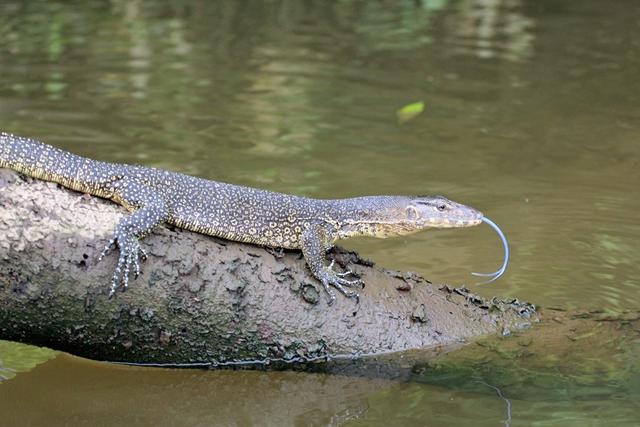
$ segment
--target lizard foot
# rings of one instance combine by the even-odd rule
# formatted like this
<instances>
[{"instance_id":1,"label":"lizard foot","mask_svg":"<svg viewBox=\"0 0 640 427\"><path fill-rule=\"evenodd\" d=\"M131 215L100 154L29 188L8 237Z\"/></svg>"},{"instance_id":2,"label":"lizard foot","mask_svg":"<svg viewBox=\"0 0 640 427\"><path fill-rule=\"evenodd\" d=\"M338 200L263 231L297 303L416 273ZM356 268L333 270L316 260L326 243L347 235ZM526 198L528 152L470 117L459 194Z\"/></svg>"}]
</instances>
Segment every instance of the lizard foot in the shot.
<instances>
[{"instance_id":1,"label":"lizard foot","mask_svg":"<svg viewBox=\"0 0 640 427\"><path fill-rule=\"evenodd\" d=\"M332 286L337 289L345 296L349 298L354 298L359 302L359 294L355 291L346 288L357 285L362 283L362 280L358 279L354 280L349 280L345 279L329 269L323 271L319 278L329 298L328 304L330 305L334 302L336 298L335 294L331 288Z\"/></svg>"},{"instance_id":2,"label":"lizard foot","mask_svg":"<svg viewBox=\"0 0 640 427\"><path fill-rule=\"evenodd\" d=\"M333 271L333 267L335 263L335 260L331 260L331 262L328 268L332 273L339 277L345 277L349 275L352 275L358 278L358 280L352 282L360 282L358 274L354 272L351 270L347 270L343 272L337 272Z\"/></svg>"},{"instance_id":3,"label":"lizard foot","mask_svg":"<svg viewBox=\"0 0 640 427\"><path fill-rule=\"evenodd\" d=\"M128 288L130 269L134 267L134 279L140 275L140 270L139 259L146 260L148 255L145 250L141 248L138 239L134 236L126 234L117 229L114 236L105 247L98 259L99 262L110 250L115 243L120 248L120 252L116 268L111 281L109 297L114 294L119 284L122 283L124 288Z\"/></svg>"}]
</instances>

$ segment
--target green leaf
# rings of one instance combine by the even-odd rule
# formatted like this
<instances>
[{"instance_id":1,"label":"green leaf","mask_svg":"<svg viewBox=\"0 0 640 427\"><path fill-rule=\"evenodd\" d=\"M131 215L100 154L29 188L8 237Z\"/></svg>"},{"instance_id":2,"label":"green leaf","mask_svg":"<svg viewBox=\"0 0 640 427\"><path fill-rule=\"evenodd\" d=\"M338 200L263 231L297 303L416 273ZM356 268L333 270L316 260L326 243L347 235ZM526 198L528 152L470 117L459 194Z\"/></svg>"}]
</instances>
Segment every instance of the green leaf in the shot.
<instances>
[{"instance_id":1,"label":"green leaf","mask_svg":"<svg viewBox=\"0 0 640 427\"><path fill-rule=\"evenodd\" d=\"M29 371L38 365L54 358L59 352L45 348L38 347L12 342L0 340L0 383L4 380L14 377L16 373Z\"/></svg>"},{"instance_id":2,"label":"green leaf","mask_svg":"<svg viewBox=\"0 0 640 427\"><path fill-rule=\"evenodd\" d=\"M397 110L396 114L399 122L401 124L411 120L421 114L424 110L424 102L420 101L418 102L410 103Z\"/></svg>"}]
</instances>

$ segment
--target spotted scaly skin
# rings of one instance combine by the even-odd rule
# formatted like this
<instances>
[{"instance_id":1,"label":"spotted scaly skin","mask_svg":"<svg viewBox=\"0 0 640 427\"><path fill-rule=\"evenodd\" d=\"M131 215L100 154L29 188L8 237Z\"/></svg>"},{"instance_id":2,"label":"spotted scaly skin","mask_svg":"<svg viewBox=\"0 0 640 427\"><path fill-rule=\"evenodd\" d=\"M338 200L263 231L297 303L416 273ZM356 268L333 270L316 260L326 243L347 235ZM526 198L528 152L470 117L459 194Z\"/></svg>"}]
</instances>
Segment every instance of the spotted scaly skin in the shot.
<instances>
[{"instance_id":1,"label":"spotted scaly skin","mask_svg":"<svg viewBox=\"0 0 640 427\"><path fill-rule=\"evenodd\" d=\"M120 250L117 266L111 282L111 295L121 282L127 288L131 269L138 275L140 271L139 259L147 257L139 241L161 223L168 223L187 230L236 241L271 247L301 250L312 273L322 284L332 303L335 298L332 286L348 297L358 297L357 291L348 289L361 281L345 279L351 272L337 273L326 263L325 254L337 240L356 236L389 237L410 234L429 228L470 227L481 223L482 214L476 210L439 196L372 196L331 200L313 199L213 181L154 168L102 162L75 155L31 139L0 132L0 167L9 168L32 177L58 183L74 190L109 199L127 208L132 214L120 220L113 237L101 255L100 260L115 243Z\"/></svg>"}]
</instances>

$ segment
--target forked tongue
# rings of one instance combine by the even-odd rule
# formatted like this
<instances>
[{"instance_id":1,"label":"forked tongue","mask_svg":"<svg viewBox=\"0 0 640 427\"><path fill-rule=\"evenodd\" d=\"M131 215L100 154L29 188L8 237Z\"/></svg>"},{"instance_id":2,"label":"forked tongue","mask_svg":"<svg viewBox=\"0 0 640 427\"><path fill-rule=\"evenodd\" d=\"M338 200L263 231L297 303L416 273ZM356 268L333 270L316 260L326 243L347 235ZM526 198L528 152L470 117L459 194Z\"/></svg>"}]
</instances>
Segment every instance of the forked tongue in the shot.
<instances>
[{"instance_id":1,"label":"forked tongue","mask_svg":"<svg viewBox=\"0 0 640 427\"><path fill-rule=\"evenodd\" d=\"M507 267L509 260L509 254L510 254L508 242L504 234L498 226L492 221L486 217L483 216L481 220L490 226L496 231L502 242L504 250L504 260L502 265L497 271L490 273L482 273L472 272L471 274L475 276L484 277L490 278L487 280L478 284L483 284L492 282L496 280L503 275Z\"/></svg>"}]
</instances>

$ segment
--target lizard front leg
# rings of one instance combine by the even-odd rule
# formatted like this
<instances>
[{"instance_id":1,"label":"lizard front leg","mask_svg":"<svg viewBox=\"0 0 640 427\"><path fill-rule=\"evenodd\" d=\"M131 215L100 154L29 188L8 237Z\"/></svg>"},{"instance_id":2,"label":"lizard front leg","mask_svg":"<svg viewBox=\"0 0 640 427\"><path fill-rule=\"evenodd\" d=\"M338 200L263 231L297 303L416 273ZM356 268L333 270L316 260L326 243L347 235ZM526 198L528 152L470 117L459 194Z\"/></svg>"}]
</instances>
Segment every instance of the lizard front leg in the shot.
<instances>
[{"instance_id":1,"label":"lizard front leg","mask_svg":"<svg viewBox=\"0 0 640 427\"><path fill-rule=\"evenodd\" d=\"M329 232L320 225L314 224L305 230L302 235L302 251L305 259L312 273L322 284L329 297L329 304L332 304L335 299L335 295L330 287L333 286L346 296L358 298L359 296L357 292L346 289L346 287L360 283L360 280L348 280L341 277L325 264L325 255L327 250L331 247L334 240L329 237Z\"/></svg>"},{"instance_id":2,"label":"lizard front leg","mask_svg":"<svg viewBox=\"0 0 640 427\"><path fill-rule=\"evenodd\" d=\"M129 207L138 209L134 214L121 219L117 226L113 237L99 256L100 261L115 243L119 247L120 252L116 268L111 280L110 295L113 295L119 283L122 282L125 288L128 286L130 269L133 265L135 269L135 278L140 274L139 258L146 259L147 255L140 245L140 239L150 233L156 226L165 221L169 215L169 209L162 196L149 187L125 178L113 184L113 189L118 198Z\"/></svg>"}]
</instances>

